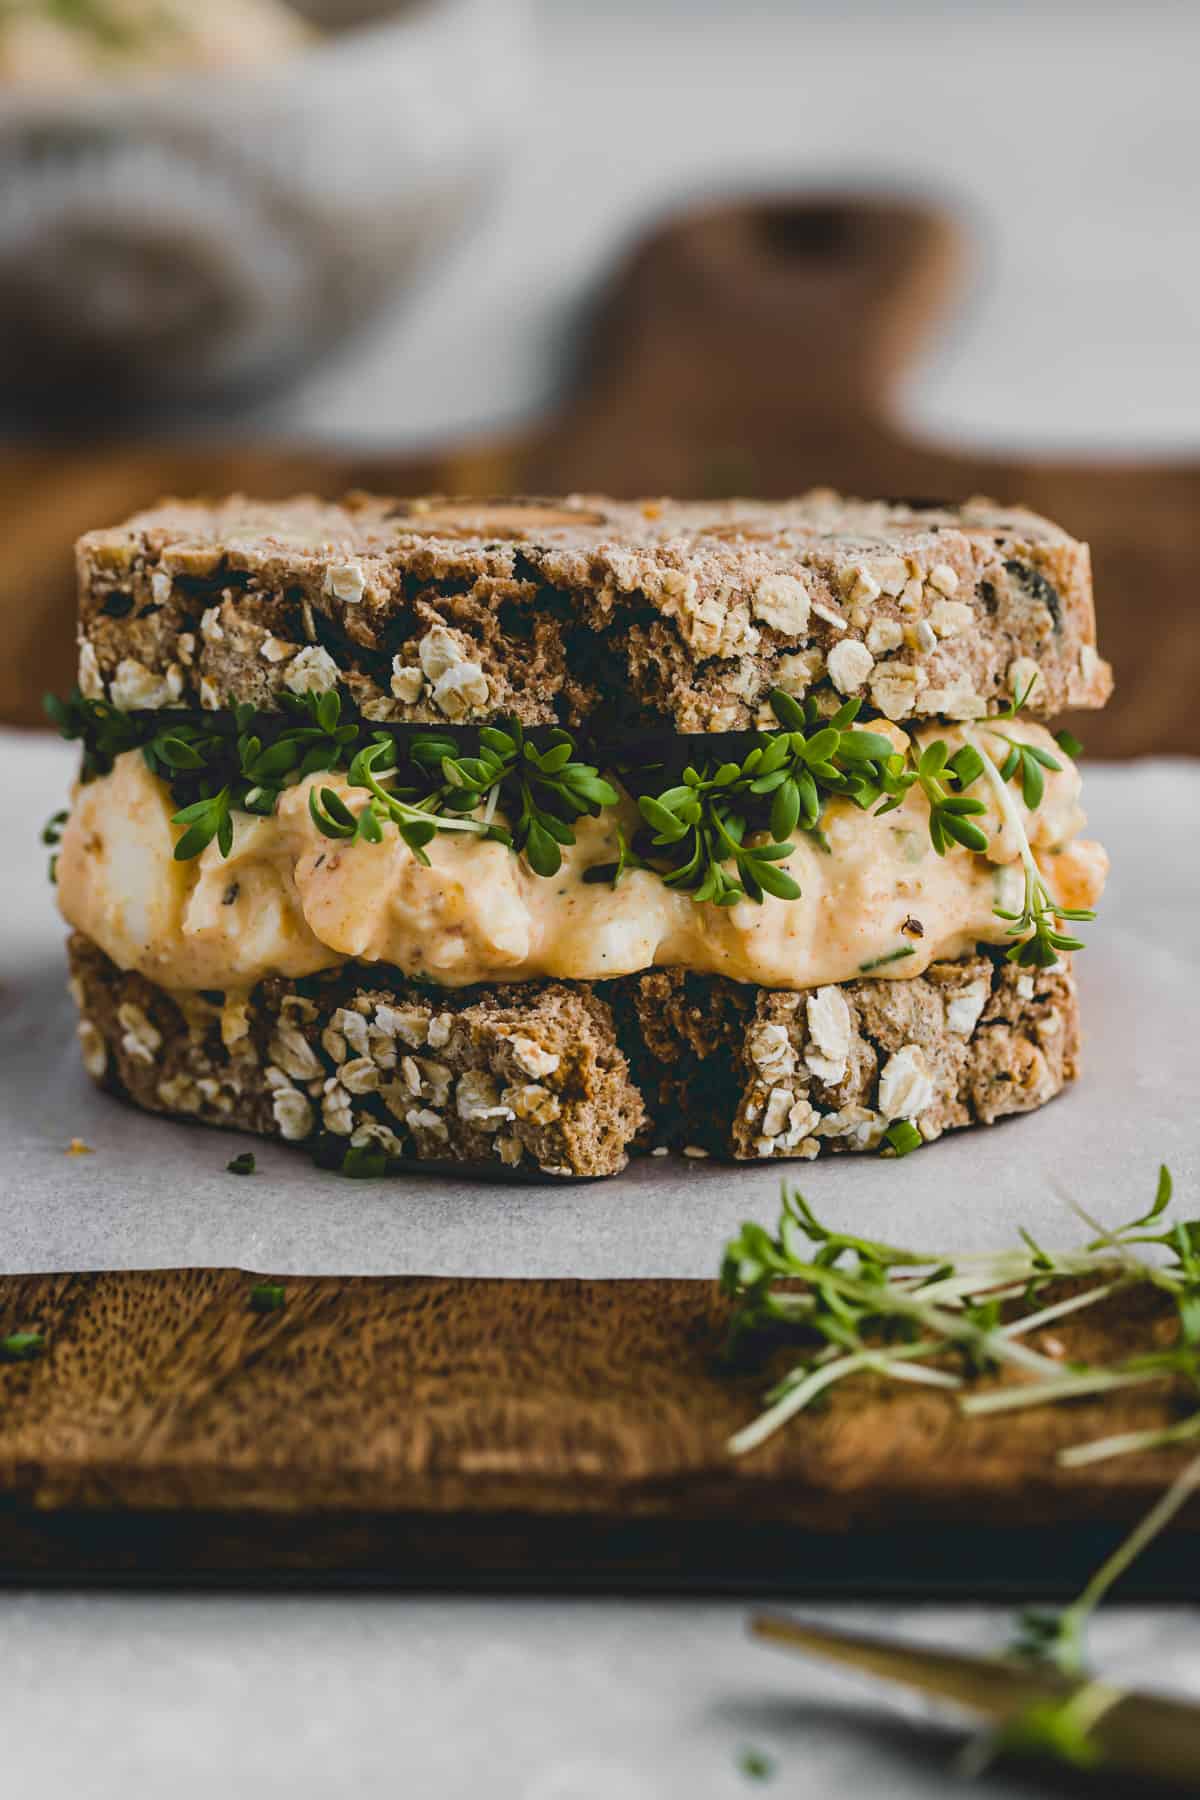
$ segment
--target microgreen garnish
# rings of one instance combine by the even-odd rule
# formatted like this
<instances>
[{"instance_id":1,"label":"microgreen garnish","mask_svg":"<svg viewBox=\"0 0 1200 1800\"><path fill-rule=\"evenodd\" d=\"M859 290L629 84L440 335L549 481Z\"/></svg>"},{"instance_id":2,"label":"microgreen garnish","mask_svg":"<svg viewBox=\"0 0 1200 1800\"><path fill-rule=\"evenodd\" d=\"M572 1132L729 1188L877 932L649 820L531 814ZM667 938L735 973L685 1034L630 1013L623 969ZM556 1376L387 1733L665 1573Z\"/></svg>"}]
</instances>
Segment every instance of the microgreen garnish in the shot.
<instances>
[{"instance_id":1,"label":"microgreen garnish","mask_svg":"<svg viewBox=\"0 0 1200 1800\"><path fill-rule=\"evenodd\" d=\"M250 1310L256 1313L269 1313L283 1308L286 1303L286 1290L282 1284L268 1283L257 1283L252 1289L249 1298Z\"/></svg>"},{"instance_id":2,"label":"microgreen garnish","mask_svg":"<svg viewBox=\"0 0 1200 1800\"><path fill-rule=\"evenodd\" d=\"M64 701L51 694L44 695L43 709L64 739L80 741L82 746L82 776L85 781L108 772L118 755L135 748L146 741L146 732L140 716L125 713L106 701L86 700L77 689Z\"/></svg>"},{"instance_id":3,"label":"microgreen garnish","mask_svg":"<svg viewBox=\"0 0 1200 1800\"><path fill-rule=\"evenodd\" d=\"M368 789L371 796L356 814L331 787L309 790L309 815L324 837L376 844L383 841L385 820L396 825L399 835L420 863L430 865L424 848L436 836L438 825L425 809L411 805L381 785L395 772L395 748L389 737L383 736L357 754L351 766L351 784ZM469 831L484 829L474 821L453 821L458 826Z\"/></svg>"},{"instance_id":4,"label":"microgreen garnish","mask_svg":"<svg viewBox=\"0 0 1200 1800\"><path fill-rule=\"evenodd\" d=\"M967 1374L984 1368L1010 1367L1026 1379L960 1398L965 1414L1008 1411L1170 1379L1182 1380L1189 1391L1200 1390L1200 1220L1163 1222L1173 1189L1164 1167L1149 1211L1113 1231L1101 1231L1077 1251L1051 1251L1023 1230L1020 1248L951 1260L834 1231L819 1221L801 1194L785 1186L776 1236L750 1222L727 1246L721 1268L722 1288L737 1301L731 1332L735 1341L763 1326L793 1325L811 1344L789 1374L768 1393L765 1413L730 1442L735 1455L753 1448L832 1383L867 1368L903 1380L960 1389ZM1103 1366L1069 1365L1033 1351L1020 1341L1031 1332L1131 1287L1148 1283L1172 1301L1178 1326L1177 1340ZM1192 1416L1160 1430L1097 1440L1065 1449L1058 1460L1069 1467L1200 1436L1200 1406ZM1056 1282L1089 1281L1084 1292L1051 1301L1045 1294ZM915 1148L916 1128L900 1121L894 1149ZM1025 1309L1006 1323L1001 1310L1010 1301ZM1142 1246L1160 1253L1155 1262L1136 1254Z\"/></svg>"},{"instance_id":5,"label":"microgreen garnish","mask_svg":"<svg viewBox=\"0 0 1200 1800\"><path fill-rule=\"evenodd\" d=\"M1000 769L988 754L981 755L982 774L992 789L1003 821L1015 836L1024 875L1024 895L1022 909L1016 913L996 905L995 914L1010 923L1009 936L1014 939L1006 958L1026 967L1053 968L1063 952L1084 949L1084 942L1061 931L1061 920L1076 922L1095 918L1092 909L1064 907L1054 900L1036 863L1023 819L1009 796L1007 769L1017 772L1012 750ZM1030 768L1037 768L1037 797L1041 799L1041 770L1036 761L1027 764L1022 756L1018 758L1024 784ZM969 748L977 748L964 726Z\"/></svg>"},{"instance_id":6,"label":"microgreen garnish","mask_svg":"<svg viewBox=\"0 0 1200 1800\"><path fill-rule=\"evenodd\" d=\"M380 733L349 763L349 785L369 790L371 798L357 815L328 787L310 798L310 810L317 827L327 836L379 842L383 820L391 820L420 862L429 862L423 848L439 830L459 830L500 840L522 854L535 873L548 878L561 869L561 847L575 843L574 821L617 803L618 794L595 766L576 759L574 741L566 732L553 731L543 749L527 738L518 723L504 729L481 727L477 755L465 755L456 740L438 735L419 735L409 745L409 762L401 769L394 738ZM506 828L494 820L498 809L512 823Z\"/></svg>"},{"instance_id":7,"label":"microgreen garnish","mask_svg":"<svg viewBox=\"0 0 1200 1800\"><path fill-rule=\"evenodd\" d=\"M344 783L311 787L308 812L319 833L333 840L379 845L391 826L421 863L435 835L455 831L508 844L541 877L557 875L578 819L620 804L617 789L597 764L579 759L573 737L557 729L534 741L516 723L464 732L422 732L405 736L343 715L343 696L332 689L320 695L279 694L280 713L263 715L242 704L192 717L182 712L125 714L107 701L47 698L46 708L64 736L83 741L83 780L109 772L117 756L137 748L178 801L176 859L188 861L214 842L224 856L232 851L236 813L270 815L284 789L321 771L345 771ZM968 737L954 755L943 738L922 744L857 725L860 701L848 699L826 715L827 696L799 701L776 689L770 701L779 729L756 733L723 762L682 762L679 738L670 747L676 762L614 766L637 805L641 821L631 843L614 821L618 858L583 870L584 881L618 883L630 869L646 869L703 905L799 898L801 886L785 864L798 837L831 854L821 821L826 802L840 799L877 816L895 811L915 787L927 801L929 841L940 857L956 846L985 855L989 841L978 820L987 805L972 789L984 778L1016 838L1027 881L1020 912L995 911L1010 924L1011 959L1049 968L1063 951L1083 947L1060 926L1093 914L1057 906L1042 878L1007 785L1018 778L1027 808L1036 809L1044 795L1044 771L1062 767L1050 752L994 728L1016 717L1033 683L981 728L1007 747L999 766ZM916 954L909 945L863 965L864 974ZM347 797L345 786L365 793L362 804Z\"/></svg>"},{"instance_id":8,"label":"microgreen garnish","mask_svg":"<svg viewBox=\"0 0 1200 1800\"><path fill-rule=\"evenodd\" d=\"M1019 1614L1017 1635L1012 1646L1013 1653L1026 1660L1049 1665L1070 1676L1083 1677L1087 1672L1085 1633L1088 1620L1118 1580L1153 1539L1166 1527L1200 1483L1200 1457L1188 1463L1154 1506L1089 1579L1083 1590L1071 1604L1059 1610L1029 1609Z\"/></svg>"},{"instance_id":9,"label":"microgreen garnish","mask_svg":"<svg viewBox=\"0 0 1200 1800\"><path fill-rule=\"evenodd\" d=\"M932 845L939 856L944 856L952 841L981 854L988 849L988 837L972 819L986 811L985 803L964 791L978 778L977 753L971 754L968 746L951 759L946 741L938 739L918 751L910 744L905 765L891 772L895 789L876 811L883 813L894 810L915 780L928 802L930 818L929 827Z\"/></svg>"},{"instance_id":10,"label":"microgreen garnish","mask_svg":"<svg viewBox=\"0 0 1200 1800\"><path fill-rule=\"evenodd\" d=\"M788 900L800 897L799 883L778 864L790 855L796 832L806 833L827 850L819 827L824 800L840 796L865 809L893 789L904 762L889 738L875 731L852 729L861 702L849 699L826 719L812 698L802 703L776 689L770 703L782 730L758 734L752 748L740 759L665 770L666 785L653 785L650 770L622 771L637 798L642 824L633 846L639 865L654 869L666 885L691 893L694 900L729 907L746 898L761 903L765 893ZM623 863L598 869L596 878L620 876Z\"/></svg>"},{"instance_id":11,"label":"microgreen garnish","mask_svg":"<svg viewBox=\"0 0 1200 1800\"><path fill-rule=\"evenodd\" d=\"M1008 701L992 716L999 721L1012 721L1023 711L1040 679L1040 672L1035 672L1027 681L1024 687L1013 692Z\"/></svg>"},{"instance_id":12,"label":"microgreen garnish","mask_svg":"<svg viewBox=\"0 0 1200 1800\"><path fill-rule=\"evenodd\" d=\"M1044 794L1044 769L1060 772L1063 765L1052 754L1038 746L1016 740L1004 733L990 732L992 736L1008 746L1008 754L1000 766L1001 780L1010 781L1019 775L1023 800L1030 811L1037 811Z\"/></svg>"},{"instance_id":13,"label":"microgreen garnish","mask_svg":"<svg viewBox=\"0 0 1200 1800\"><path fill-rule=\"evenodd\" d=\"M45 1339L43 1334L33 1331L13 1333L0 1337L0 1361L14 1362L31 1360L41 1355L45 1347Z\"/></svg>"},{"instance_id":14,"label":"microgreen garnish","mask_svg":"<svg viewBox=\"0 0 1200 1800\"><path fill-rule=\"evenodd\" d=\"M346 769L349 787L366 790L366 803L355 811L332 786L310 791L310 816L324 836L379 844L390 822L420 860L436 832L455 831L498 839L516 849L538 875L551 876L561 868L561 847L575 843L574 821L618 802L618 794L597 767L578 758L570 734L555 730L539 746L517 724L479 729L476 754L467 754L463 741L442 733L419 733L405 746L391 733L343 719L341 695L334 689L320 695L279 695L282 713L278 721L242 705L209 714L199 723L163 714L125 714L106 701L46 699L46 709L65 737L83 742L83 779L107 773L118 755L139 747L152 771L167 781L182 805L171 821L184 828L174 852L178 860L190 860L214 841L224 856L233 848L233 813L271 814L283 789L323 770Z\"/></svg>"},{"instance_id":15,"label":"microgreen garnish","mask_svg":"<svg viewBox=\"0 0 1200 1800\"><path fill-rule=\"evenodd\" d=\"M215 795L197 801L175 813L171 823L187 827L175 845L174 856L177 861L189 860L200 854L215 837L222 855L228 857L233 841L230 790L225 786Z\"/></svg>"},{"instance_id":16,"label":"microgreen garnish","mask_svg":"<svg viewBox=\"0 0 1200 1800\"><path fill-rule=\"evenodd\" d=\"M1022 1229L1020 1248L950 1259L830 1229L818 1219L802 1195L786 1186L776 1235L751 1222L724 1249L721 1289L737 1301L730 1325L731 1351L767 1332L776 1346L781 1334L802 1336L806 1349L787 1374L767 1392L765 1412L729 1441L732 1455L748 1453L838 1381L863 1373L959 1391L979 1374L1006 1368L1021 1380L958 1400L968 1415L1034 1406L1174 1377L1193 1395L1200 1389L1200 1220L1167 1220L1173 1183L1162 1166L1151 1206L1133 1219L1109 1231L1075 1209L1095 1235L1074 1251L1051 1250ZM1149 1543L1165 1529L1200 1485L1200 1456L1187 1464L1146 1516L1098 1569L1072 1604L1058 1611L1023 1611L1012 1653L1053 1667L1074 1682L1061 1699L1035 1705L972 1744L962 1768L976 1774L998 1749L1038 1750L1083 1767L1104 1760L1094 1727L1119 1694L1088 1675L1084 1638L1089 1617ZM1131 1288L1148 1285L1167 1297L1175 1311L1177 1340L1163 1349L1156 1324L1149 1349L1105 1366L1061 1362L1028 1348L1023 1337ZM1200 1439L1200 1407L1169 1426L1100 1439L1061 1450L1056 1460L1067 1467ZM1060 1299L1049 1292L1066 1281L1072 1288ZM1155 1261L1136 1254L1142 1246L1159 1253Z\"/></svg>"},{"instance_id":17,"label":"microgreen garnish","mask_svg":"<svg viewBox=\"0 0 1200 1800\"><path fill-rule=\"evenodd\" d=\"M76 691L66 703L47 696L46 710L64 737L83 742L82 776L86 780L109 772L117 756L139 747L151 771L168 782L176 799L185 802L171 822L186 827L175 849L176 859L189 860L215 839L224 856L232 848L234 811L270 815L285 784L343 763L360 734L357 725L341 722L339 694L279 695L281 713L266 726L251 706L238 705L206 715L200 723L168 713L123 713L108 702L85 699Z\"/></svg>"},{"instance_id":18,"label":"microgreen garnish","mask_svg":"<svg viewBox=\"0 0 1200 1800\"><path fill-rule=\"evenodd\" d=\"M313 1161L318 1168L356 1180L371 1180L381 1178L400 1167L402 1156L389 1152L384 1145L376 1141L347 1144L345 1138L326 1133L318 1139L312 1150Z\"/></svg>"},{"instance_id":19,"label":"microgreen garnish","mask_svg":"<svg viewBox=\"0 0 1200 1800\"><path fill-rule=\"evenodd\" d=\"M583 871L582 880L587 884L605 883L617 887L625 875L633 869L646 868L647 864L627 842L621 826L617 825L615 829L618 845L618 855L615 863L591 865Z\"/></svg>"},{"instance_id":20,"label":"microgreen garnish","mask_svg":"<svg viewBox=\"0 0 1200 1800\"><path fill-rule=\"evenodd\" d=\"M1007 1751L1029 1756L1049 1758L1081 1771L1098 1767L1105 1760L1101 1747L1091 1734L1100 1715L1110 1709L1119 1695L1105 1683L1085 1682L1060 1699L1046 1699L1023 1708L1014 1717L970 1746L968 1755L959 1762L959 1773L974 1777L1000 1752Z\"/></svg>"},{"instance_id":21,"label":"microgreen garnish","mask_svg":"<svg viewBox=\"0 0 1200 1800\"><path fill-rule=\"evenodd\" d=\"M791 876L773 865L791 853L794 818L773 842L745 844L746 816L731 806L738 785L745 780L744 765L728 762L707 773L688 765L681 783L658 796L642 795L637 804L650 833L645 853L647 861L657 852L663 884L689 892L698 903L710 902L720 907L732 906L747 897L760 902L766 892L783 899L798 899L801 889ZM732 863L737 875L729 875L727 864ZM748 762L760 753L752 752Z\"/></svg>"},{"instance_id":22,"label":"microgreen garnish","mask_svg":"<svg viewBox=\"0 0 1200 1800\"><path fill-rule=\"evenodd\" d=\"M227 1172L240 1176L248 1176L256 1173L256 1161L255 1154L249 1150L236 1155L226 1166Z\"/></svg>"}]
</instances>

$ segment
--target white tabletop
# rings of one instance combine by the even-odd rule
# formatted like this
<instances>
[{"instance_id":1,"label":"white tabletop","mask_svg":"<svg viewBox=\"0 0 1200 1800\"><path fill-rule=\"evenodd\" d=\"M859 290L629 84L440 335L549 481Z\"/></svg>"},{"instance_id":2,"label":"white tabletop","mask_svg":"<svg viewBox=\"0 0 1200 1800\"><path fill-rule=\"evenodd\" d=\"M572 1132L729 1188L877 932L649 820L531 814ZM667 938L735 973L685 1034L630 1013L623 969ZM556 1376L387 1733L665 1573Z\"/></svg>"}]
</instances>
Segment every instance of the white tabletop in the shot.
<instances>
[{"instance_id":1,"label":"white tabletop","mask_svg":"<svg viewBox=\"0 0 1200 1800\"><path fill-rule=\"evenodd\" d=\"M578 304L631 230L665 203L720 187L843 179L929 185L968 203L982 253L968 311L909 394L910 416L927 430L991 445L1195 448L1200 434L1200 262L1193 197L1198 12L1180 5L877 5L560 0L542 7L544 59L525 150L487 218L410 304L288 398L240 425L412 444L530 416L558 392ZM754 1790L738 1763L746 1748L768 1754L777 1793L902 1798L976 1791L947 1773L955 1741L925 1729L922 1707L744 1641L744 1605L728 1601L9 1593L1 1594L3 1767L10 1789L46 1800L172 1795L439 1796L439 1800L716 1800ZM1198 778L1163 768L1089 777L1094 822L1128 847L1082 973L1128 991L1130 1031L1155 1037L1134 957L1145 948L1158 994L1195 1015L1194 870L1163 879L1163 861L1193 856L1200 805ZM89 1220L83 1202L32 1219L8 1160L0 1180L3 1267L111 1260L310 1257L322 1239L315 1197L262 1221L201 1210L150 1219L144 1202ZM411 1232L378 1197L363 1195L357 1221L341 1198L325 1239L328 1266L473 1266L479 1239L424 1207ZM1198 1692L1200 1659L1193 1614L1118 1609L1095 1634L1105 1669ZM54 930L23 859L32 818L63 772L47 760L1 871L3 916L33 934L45 981ZM1009 1618L991 1609L840 1608L822 1614L976 1646L1001 1646ZM594 1269L632 1268L627 1203L594 1189L592 1226L580 1252ZM680 1272L701 1273L735 1212L710 1180ZM538 1242L537 1221L494 1214L492 1249L510 1266ZM1157 1161L1165 1128L1196 1179L1195 1140L1179 1112L1143 1130L1144 1162ZM1167 780L1187 842L1157 837L1142 803ZM1006 1774L987 1789L999 1795L1045 1794L1045 1780ZM1003 1134L1016 1151L1050 1128L1055 1109ZM26 1140L27 1170L50 1151L48 1117ZM643 1253L665 1268L670 1249L652 1227ZM1135 1082L1123 1104L1156 1107L1156 1095ZM952 1142L928 1155L964 1159Z\"/></svg>"},{"instance_id":2,"label":"white tabletop","mask_svg":"<svg viewBox=\"0 0 1200 1800\"><path fill-rule=\"evenodd\" d=\"M1009 1768L981 1786L953 1772L963 1739L940 1725L924 1702L748 1641L739 1602L356 1596L176 1596L42 1593L4 1597L4 1767L13 1793L49 1800L252 1800L358 1796L381 1800L740 1800L755 1793L826 1800L952 1800L1039 1800L1068 1789ZM1095 1647L1112 1676L1196 1694L1200 1673L1194 1613L1127 1609L1097 1627ZM841 1607L835 1616L862 1626L985 1651L1005 1648L1011 1616L982 1608ZM747 1750L768 1757L774 1776L766 1785L748 1779L739 1766ZM1095 1791L1128 1800L1128 1783Z\"/></svg>"}]
</instances>

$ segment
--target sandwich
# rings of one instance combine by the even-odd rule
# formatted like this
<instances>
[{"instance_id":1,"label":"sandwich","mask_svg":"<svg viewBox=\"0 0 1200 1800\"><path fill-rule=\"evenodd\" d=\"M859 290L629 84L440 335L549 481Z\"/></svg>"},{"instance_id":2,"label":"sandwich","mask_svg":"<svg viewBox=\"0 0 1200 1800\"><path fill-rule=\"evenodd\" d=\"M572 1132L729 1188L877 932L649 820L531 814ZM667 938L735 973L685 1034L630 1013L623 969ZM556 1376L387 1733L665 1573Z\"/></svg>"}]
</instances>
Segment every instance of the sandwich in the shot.
<instances>
[{"instance_id":1,"label":"sandwich","mask_svg":"<svg viewBox=\"0 0 1200 1800\"><path fill-rule=\"evenodd\" d=\"M1044 721L1106 701L1111 672L1096 650L1088 549L1042 517L993 503L867 503L817 491L790 502L379 499L169 503L80 541L79 688L51 710L83 761L56 859L84 1064L96 1081L147 1110L287 1140L351 1175L445 1163L560 1177L612 1175L640 1150L770 1161L848 1152L903 1154L946 1132L1041 1107L1077 1075L1079 1027L1073 960L1106 878L1104 849L1084 838L1076 741Z\"/></svg>"}]
</instances>

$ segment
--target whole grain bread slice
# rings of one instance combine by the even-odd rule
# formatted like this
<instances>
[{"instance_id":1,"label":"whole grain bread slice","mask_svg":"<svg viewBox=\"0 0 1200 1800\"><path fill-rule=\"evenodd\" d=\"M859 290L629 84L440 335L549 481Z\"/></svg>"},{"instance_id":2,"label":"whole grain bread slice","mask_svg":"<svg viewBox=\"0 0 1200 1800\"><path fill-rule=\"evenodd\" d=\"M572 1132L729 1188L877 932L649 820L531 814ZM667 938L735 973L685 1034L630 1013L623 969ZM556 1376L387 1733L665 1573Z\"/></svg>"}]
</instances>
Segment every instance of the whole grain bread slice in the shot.
<instances>
[{"instance_id":1,"label":"whole grain bread slice","mask_svg":"<svg viewBox=\"0 0 1200 1800\"><path fill-rule=\"evenodd\" d=\"M305 1144L339 1162L350 1148L383 1150L390 1159L561 1176L599 1176L620 1171L630 1152L666 1146L753 1161L879 1149L895 1119L914 1120L924 1138L1042 1106L1076 1076L1079 1013L1071 970L1023 971L990 954L939 964L910 980L863 980L807 993L780 992L672 970L598 984L535 983L485 990L432 990L376 965L353 965L303 981L266 980L242 1003L216 995L180 996L116 966L95 944L75 933L69 954L85 1067L96 1080L147 1110Z\"/></svg>"},{"instance_id":2,"label":"whole grain bread slice","mask_svg":"<svg viewBox=\"0 0 1200 1800\"><path fill-rule=\"evenodd\" d=\"M1096 648L1088 548L1034 513L978 499L959 507L850 500L818 490L791 502L618 502L595 495L554 500L393 500L357 495L336 506L305 497L269 506L237 497L217 502L171 502L79 541L80 686L125 708L222 707L232 700L277 709L280 694L341 686L373 721L439 725L512 717L529 726L614 721L689 733L744 730L766 720L773 687L800 697L817 688L858 697L888 719L981 717L1037 678L1026 709L1035 716L1104 704L1112 679Z\"/></svg>"}]
</instances>

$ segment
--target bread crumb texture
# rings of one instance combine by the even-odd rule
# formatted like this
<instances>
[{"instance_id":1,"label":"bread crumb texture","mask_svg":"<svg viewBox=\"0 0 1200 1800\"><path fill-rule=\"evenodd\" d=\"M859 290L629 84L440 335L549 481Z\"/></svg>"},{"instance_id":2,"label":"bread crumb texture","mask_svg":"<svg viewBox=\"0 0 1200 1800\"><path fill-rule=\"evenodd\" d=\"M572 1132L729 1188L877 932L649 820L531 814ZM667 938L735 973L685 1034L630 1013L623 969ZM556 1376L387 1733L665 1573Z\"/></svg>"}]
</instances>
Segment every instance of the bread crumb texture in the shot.
<instances>
[{"instance_id":1,"label":"bread crumb texture","mask_svg":"<svg viewBox=\"0 0 1200 1800\"><path fill-rule=\"evenodd\" d=\"M1097 653L1088 548L1034 513L977 499L957 508L849 500L822 489L790 502L622 503L590 495L557 500L391 500L358 495L336 506L305 497L270 506L235 497L217 504L169 503L80 541L80 684L85 694L127 706L212 708L234 701L277 709L280 695L343 686L370 720L446 725L512 717L527 725L583 725L602 706L632 721L687 733L744 730L763 721L768 695L778 686L800 698L814 687L857 696L887 719L980 717L1009 700L1014 668L1035 679L1027 710L1036 716L1104 704L1112 674Z\"/></svg>"},{"instance_id":2,"label":"bread crumb texture","mask_svg":"<svg viewBox=\"0 0 1200 1800\"><path fill-rule=\"evenodd\" d=\"M956 1127L987 1123L1044 1105L1076 1075L1079 1035L1076 990L1069 967L1031 973L988 954L933 965L917 979L857 981L802 993L781 992L670 970L599 984L530 983L508 988L433 990L374 966L352 965L299 981L266 980L245 997L173 993L118 967L82 934L73 935L69 955L85 1068L102 1085L145 1109L330 1150L375 1146L394 1159L576 1177L616 1174L634 1151L676 1150L745 1160L790 1159L881 1148L889 1123L907 1118L927 1142Z\"/></svg>"}]
</instances>

